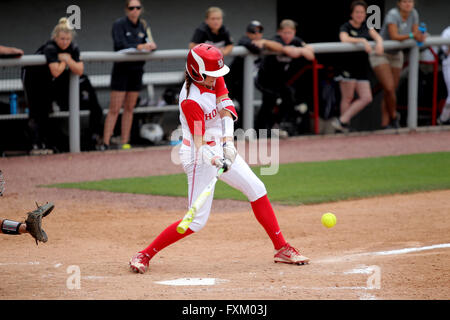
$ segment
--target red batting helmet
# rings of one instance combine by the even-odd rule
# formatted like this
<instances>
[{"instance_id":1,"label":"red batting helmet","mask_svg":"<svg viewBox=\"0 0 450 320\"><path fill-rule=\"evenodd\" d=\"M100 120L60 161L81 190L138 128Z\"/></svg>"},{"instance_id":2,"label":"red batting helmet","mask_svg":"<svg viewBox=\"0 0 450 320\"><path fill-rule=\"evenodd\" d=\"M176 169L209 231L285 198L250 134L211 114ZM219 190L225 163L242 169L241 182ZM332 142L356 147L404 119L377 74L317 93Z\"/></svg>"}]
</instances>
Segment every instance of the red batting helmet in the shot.
<instances>
[{"instance_id":1,"label":"red batting helmet","mask_svg":"<svg viewBox=\"0 0 450 320\"><path fill-rule=\"evenodd\" d=\"M230 71L229 67L224 64L224 60L222 52L219 49L212 45L204 43L201 43L192 48L188 53L186 65L186 69L190 77L195 81L200 82L204 80L206 75L214 77L220 77L226 75Z\"/></svg>"}]
</instances>

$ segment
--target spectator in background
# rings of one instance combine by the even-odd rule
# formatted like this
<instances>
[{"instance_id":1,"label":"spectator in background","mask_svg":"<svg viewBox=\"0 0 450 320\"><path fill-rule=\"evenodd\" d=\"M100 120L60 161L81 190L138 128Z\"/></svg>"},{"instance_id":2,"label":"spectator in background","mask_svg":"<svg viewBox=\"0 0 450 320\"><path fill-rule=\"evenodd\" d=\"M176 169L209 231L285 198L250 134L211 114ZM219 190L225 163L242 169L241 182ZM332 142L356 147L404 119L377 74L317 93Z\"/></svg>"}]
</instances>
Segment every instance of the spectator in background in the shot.
<instances>
[{"instance_id":1,"label":"spectator in background","mask_svg":"<svg viewBox=\"0 0 450 320\"><path fill-rule=\"evenodd\" d=\"M292 47L284 45L277 41L265 39L263 37L264 26L259 21L253 20L247 26L245 35L241 37L238 42L238 46L243 46L249 50L252 54L259 55L255 61L254 70L255 77L261 63L263 54L283 53L294 58L298 57L298 53ZM230 73L225 76L229 91L230 97L237 100L239 104L237 127L242 127L243 97L243 78L244 58L240 56L235 57L230 66Z\"/></svg>"},{"instance_id":2,"label":"spectator in background","mask_svg":"<svg viewBox=\"0 0 450 320\"><path fill-rule=\"evenodd\" d=\"M285 19L280 24L276 35L272 40L277 42L285 47L282 55L266 55L262 60L256 80L256 86L262 93L262 104L256 119L256 129L266 129L279 128L281 121L285 120L289 121L293 119L295 91L293 87L286 84L289 79L289 70L294 59L301 58L311 61L315 59L313 48L309 46L301 39L296 36L296 24L293 20ZM281 98L282 102L277 113L275 110L278 98Z\"/></svg>"},{"instance_id":3,"label":"spectator in background","mask_svg":"<svg viewBox=\"0 0 450 320\"><path fill-rule=\"evenodd\" d=\"M0 58L9 57L19 57L23 55L24 54L23 50L13 47L9 47L0 45Z\"/></svg>"},{"instance_id":4,"label":"spectator in background","mask_svg":"<svg viewBox=\"0 0 450 320\"><path fill-rule=\"evenodd\" d=\"M217 7L211 7L207 9L205 17L205 21L196 29L189 45L189 49L200 43L204 43L211 44L217 47L221 51L224 56L230 54L233 48L233 41L228 30L223 24L223 17L224 15L222 9Z\"/></svg>"},{"instance_id":5,"label":"spectator in background","mask_svg":"<svg viewBox=\"0 0 450 320\"><path fill-rule=\"evenodd\" d=\"M102 136L103 132L103 109L99 103L96 92L90 81L89 77L85 73L79 77L79 106L80 110L90 110L88 129L85 136L89 138L85 149L92 150L100 149L103 144ZM69 110L69 96L70 76L70 72L64 72L54 83L53 94L55 102L60 109L65 111Z\"/></svg>"},{"instance_id":6,"label":"spectator in background","mask_svg":"<svg viewBox=\"0 0 450 320\"><path fill-rule=\"evenodd\" d=\"M271 40L263 39L263 33L264 29L262 25L259 21L254 20L247 26L245 35L241 37L238 42L238 46L243 46L246 48L252 53L260 56L264 50L275 52L282 52L284 47L281 43ZM230 66L230 72L225 77L226 82L229 83L228 89L231 98L237 100L239 105L237 122L236 127L242 127L243 99L243 78L244 58L240 56L235 57ZM261 57L259 57L255 61L254 70L256 74L261 62Z\"/></svg>"},{"instance_id":7,"label":"spectator in background","mask_svg":"<svg viewBox=\"0 0 450 320\"><path fill-rule=\"evenodd\" d=\"M400 128L399 117L397 110L397 104L396 91L399 83L400 75L404 61L404 56L402 50L389 50L380 56L372 53L369 58L372 68L384 91L384 99L382 105L382 122L381 124L383 128ZM414 0L397 0L397 7L389 10L385 18L380 34L384 40L393 40L402 41L410 39L414 39L419 42L423 42L426 36L419 31L419 15L417 11L414 7Z\"/></svg>"},{"instance_id":8,"label":"spectator in background","mask_svg":"<svg viewBox=\"0 0 450 320\"><path fill-rule=\"evenodd\" d=\"M340 33L339 35L341 42L354 43L354 44L361 43L365 46L365 52L358 52L346 53L344 63L340 77L341 102L340 103L340 116L333 119L331 123L334 128L339 132L348 132L351 119L372 101L372 93L369 79L370 67L368 56L373 51L371 46L368 41L376 40L375 54L380 55L384 54L383 40L374 28L368 28L366 21L366 17L367 5L365 1L357 0L351 4L351 19L340 27ZM359 98L355 100L355 92Z\"/></svg>"},{"instance_id":9,"label":"spectator in background","mask_svg":"<svg viewBox=\"0 0 450 320\"><path fill-rule=\"evenodd\" d=\"M133 118L133 113L142 86L143 68L146 61L137 61L135 62L114 62L111 79L111 89L109 111L105 120L102 151L110 148L110 140L113 133L120 110L124 106L121 122L121 148L130 148L129 141ZM130 48L149 52L156 49L156 44L153 40L150 30L145 20L140 18L143 8L141 1L137 0L127 0L125 8L126 16L118 19L113 23L112 34L114 46L114 50L118 51Z\"/></svg>"},{"instance_id":10,"label":"spectator in background","mask_svg":"<svg viewBox=\"0 0 450 320\"><path fill-rule=\"evenodd\" d=\"M81 76L84 70L84 64L80 60L80 52L78 46L72 41L75 34L73 29L66 18L61 18L52 33L52 39L47 42L38 49L35 54L44 54L48 64L38 66L26 67L22 69L22 78L26 97L29 109L29 119L28 124L32 145L32 149L29 154L46 154L53 153L54 146L50 145L50 128L49 115L52 111L52 104L55 95L54 91L59 81L63 81L64 74L71 72Z\"/></svg>"},{"instance_id":11,"label":"spectator in background","mask_svg":"<svg viewBox=\"0 0 450 320\"><path fill-rule=\"evenodd\" d=\"M443 56L442 67L442 71L447 88L447 96L446 103L438 119L438 124L450 124L450 46L446 45L442 45L441 49ZM445 38L450 39L450 25L442 32L441 37Z\"/></svg>"}]
</instances>

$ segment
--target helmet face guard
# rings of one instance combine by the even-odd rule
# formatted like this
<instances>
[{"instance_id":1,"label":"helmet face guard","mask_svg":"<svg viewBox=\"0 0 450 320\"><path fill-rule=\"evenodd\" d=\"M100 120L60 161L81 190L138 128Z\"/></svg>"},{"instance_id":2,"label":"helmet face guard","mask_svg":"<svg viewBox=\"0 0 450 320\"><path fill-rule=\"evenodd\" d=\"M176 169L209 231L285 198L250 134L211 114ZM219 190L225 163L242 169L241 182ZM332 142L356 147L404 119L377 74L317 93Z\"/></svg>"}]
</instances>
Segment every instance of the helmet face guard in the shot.
<instances>
[{"instance_id":1,"label":"helmet face guard","mask_svg":"<svg viewBox=\"0 0 450 320\"><path fill-rule=\"evenodd\" d=\"M201 43L192 48L189 52L187 58L186 66L186 70L192 79L197 82L201 82L205 80L206 76L216 77L220 77L226 75L230 71L229 67L224 64L224 60L222 52L214 46L209 44Z\"/></svg>"}]
</instances>

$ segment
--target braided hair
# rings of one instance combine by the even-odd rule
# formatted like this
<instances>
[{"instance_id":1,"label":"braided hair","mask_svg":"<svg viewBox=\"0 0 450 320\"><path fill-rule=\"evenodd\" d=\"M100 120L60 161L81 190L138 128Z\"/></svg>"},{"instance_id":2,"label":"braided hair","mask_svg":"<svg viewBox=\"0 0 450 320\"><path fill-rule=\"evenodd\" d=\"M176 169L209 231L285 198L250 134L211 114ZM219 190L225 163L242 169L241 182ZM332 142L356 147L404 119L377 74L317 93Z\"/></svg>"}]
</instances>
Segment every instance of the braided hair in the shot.
<instances>
[{"instance_id":1,"label":"braided hair","mask_svg":"<svg viewBox=\"0 0 450 320\"><path fill-rule=\"evenodd\" d=\"M190 77L188 72L186 71L185 70L185 75L186 91L187 91L186 98L187 99L189 95L190 89L191 86L193 81L191 77Z\"/></svg>"}]
</instances>

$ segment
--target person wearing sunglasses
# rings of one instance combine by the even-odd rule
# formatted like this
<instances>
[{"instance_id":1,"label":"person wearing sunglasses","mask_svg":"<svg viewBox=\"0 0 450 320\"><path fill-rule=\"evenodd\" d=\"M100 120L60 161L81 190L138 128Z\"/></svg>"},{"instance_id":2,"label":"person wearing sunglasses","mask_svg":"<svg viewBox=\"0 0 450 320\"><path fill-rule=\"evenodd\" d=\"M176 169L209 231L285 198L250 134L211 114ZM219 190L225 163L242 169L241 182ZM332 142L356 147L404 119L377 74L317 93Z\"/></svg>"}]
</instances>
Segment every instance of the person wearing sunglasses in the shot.
<instances>
[{"instance_id":1,"label":"person wearing sunglasses","mask_svg":"<svg viewBox=\"0 0 450 320\"><path fill-rule=\"evenodd\" d=\"M142 80L145 61L135 61L131 62L114 62L111 79L111 89L109 110L105 120L103 136L103 145L101 150L105 150L110 148L110 140L114 130L120 111L123 105L123 112L121 120L121 147L128 149L133 118L133 113L142 85ZM149 52L155 50L157 46L152 37L148 24L141 17L143 9L141 1L137 0L127 0L125 8L126 16L118 19L113 23L112 34L114 45L114 51L120 51L126 49L135 49Z\"/></svg>"}]
</instances>

